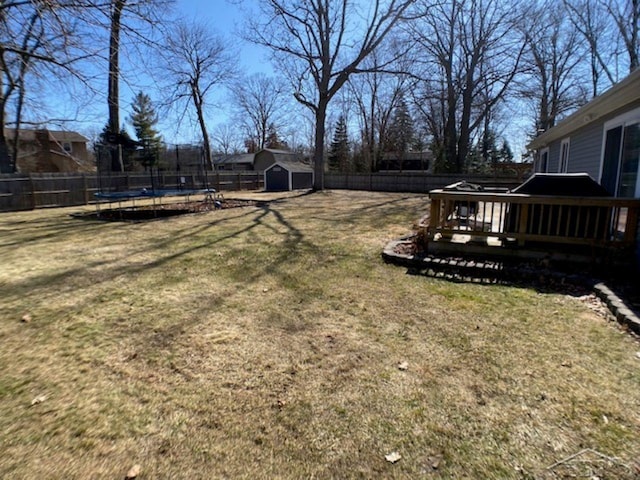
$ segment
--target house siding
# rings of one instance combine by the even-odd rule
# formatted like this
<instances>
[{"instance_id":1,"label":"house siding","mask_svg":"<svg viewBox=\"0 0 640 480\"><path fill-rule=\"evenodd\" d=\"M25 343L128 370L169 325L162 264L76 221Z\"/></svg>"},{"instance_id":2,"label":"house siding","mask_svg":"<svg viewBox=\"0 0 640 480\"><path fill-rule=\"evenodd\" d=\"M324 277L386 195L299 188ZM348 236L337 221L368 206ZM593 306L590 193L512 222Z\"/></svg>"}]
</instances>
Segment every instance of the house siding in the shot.
<instances>
[{"instance_id":1,"label":"house siding","mask_svg":"<svg viewBox=\"0 0 640 480\"><path fill-rule=\"evenodd\" d=\"M566 170L570 173L586 172L594 179L598 181L602 142L602 135L603 123L596 122L584 128L571 135L570 140L568 170Z\"/></svg>"},{"instance_id":2,"label":"house siding","mask_svg":"<svg viewBox=\"0 0 640 480\"><path fill-rule=\"evenodd\" d=\"M600 181L600 172L602 156L602 145L604 133L604 124L609 121L625 113L640 107L640 99L627 105L586 125L583 127L572 132L568 136L570 139L568 172L575 173L582 172L586 172L596 180ZM548 145L549 149L548 172L553 173L559 172L560 148L563 138L553 141Z\"/></svg>"}]
</instances>

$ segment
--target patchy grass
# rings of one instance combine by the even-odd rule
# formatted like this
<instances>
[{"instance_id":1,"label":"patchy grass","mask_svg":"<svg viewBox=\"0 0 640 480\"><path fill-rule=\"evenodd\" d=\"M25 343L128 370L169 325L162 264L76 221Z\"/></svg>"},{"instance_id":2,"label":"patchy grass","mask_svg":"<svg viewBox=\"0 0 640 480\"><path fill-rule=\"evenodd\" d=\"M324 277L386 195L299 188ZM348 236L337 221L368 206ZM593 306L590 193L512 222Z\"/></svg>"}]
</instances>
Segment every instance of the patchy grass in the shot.
<instances>
[{"instance_id":1,"label":"patchy grass","mask_svg":"<svg viewBox=\"0 0 640 480\"><path fill-rule=\"evenodd\" d=\"M404 234L427 207L425 196L333 191L310 195L285 197L263 208L246 207L138 224L80 220L69 217L77 208L1 214L0 224L0 478L122 478L134 463L142 466L141 478L559 478L586 468L604 478L634 478L630 467L640 455L640 363L637 342L573 297L520 288L452 283L407 274L404 269L381 262L380 253L386 242ZM586 448L611 458L596 457L568 459ZM393 465L384 458L395 451L403 457ZM264 193L244 197L266 199Z\"/></svg>"}]
</instances>

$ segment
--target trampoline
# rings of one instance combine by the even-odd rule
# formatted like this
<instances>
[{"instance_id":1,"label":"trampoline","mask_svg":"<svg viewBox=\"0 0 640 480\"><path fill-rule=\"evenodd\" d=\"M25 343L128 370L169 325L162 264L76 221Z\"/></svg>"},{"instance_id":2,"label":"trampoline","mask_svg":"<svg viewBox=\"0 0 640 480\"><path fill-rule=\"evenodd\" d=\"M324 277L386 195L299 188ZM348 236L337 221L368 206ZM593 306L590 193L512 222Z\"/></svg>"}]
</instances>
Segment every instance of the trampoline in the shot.
<instances>
[{"instance_id":1,"label":"trampoline","mask_svg":"<svg viewBox=\"0 0 640 480\"><path fill-rule=\"evenodd\" d=\"M121 212L137 210L136 200L152 199L151 212L158 212L165 209L161 201L165 197L184 197L186 205L191 202L191 196L198 195L203 195L202 203L209 204L214 208L220 208L220 201L224 198L213 189L208 188L202 189L149 189L143 188L138 190L133 190L113 192L96 192L94 195L96 199L96 207L97 217L101 216L101 208L105 203L109 205L108 209L109 213L114 211L113 204L117 203L117 210ZM123 208L123 203L130 204Z\"/></svg>"}]
</instances>

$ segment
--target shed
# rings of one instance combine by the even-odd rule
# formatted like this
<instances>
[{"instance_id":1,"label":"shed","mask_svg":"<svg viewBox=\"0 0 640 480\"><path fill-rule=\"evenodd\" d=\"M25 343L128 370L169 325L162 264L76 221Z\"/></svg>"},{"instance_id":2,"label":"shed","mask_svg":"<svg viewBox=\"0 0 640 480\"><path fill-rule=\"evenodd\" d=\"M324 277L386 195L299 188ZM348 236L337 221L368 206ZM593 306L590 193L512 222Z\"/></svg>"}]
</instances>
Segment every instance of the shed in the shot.
<instances>
[{"instance_id":1,"label":"shed","mask_svg":"<svg viewBox=\"0 0 640 480\"><path fill-rule=\"evenodd\" d=\"M314 172L312 167L308 165L296 162L277 161L264 171L264 182L266 191L283 191L303 189L307 189L312 188Z\"/></svg>"}]
</instances>

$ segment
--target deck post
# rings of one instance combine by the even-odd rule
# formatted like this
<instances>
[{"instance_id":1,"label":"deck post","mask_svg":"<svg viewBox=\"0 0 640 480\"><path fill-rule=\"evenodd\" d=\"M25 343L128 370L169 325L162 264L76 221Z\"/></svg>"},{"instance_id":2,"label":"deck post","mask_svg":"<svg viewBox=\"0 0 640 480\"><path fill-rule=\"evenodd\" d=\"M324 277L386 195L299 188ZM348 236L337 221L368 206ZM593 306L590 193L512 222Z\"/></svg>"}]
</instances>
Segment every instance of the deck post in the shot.
<instances>
[{"instance_id":1,"label":"deck post","mask_svg":"<svg viewBox=\"0 0 640 480\"><path fill-rule=\"evenodd\" d=\"M636 239L637 230L638 224L638 217L639 209L636 207L629 207L627 213L626 225L625 226L624 241L629 243L633 243Z\"/></svg>"},{"instance_id":2,"label":"deck post","mask_svg":"<svg viewBox=\"0 0 640 480\"><path fill-rule=\"evenodd\" d=\"M517 234L518 234L517 240L519 246L524 246L525 242L524 237L527 233L527 229L529 213L529 208L530 204L522 203L520 206L520 215Z\"/></svg>"},{"instance_id":3,"label":"deck post","mask_svg":"<svg viewBox=\"0 0 640 480\"><path fill-rule=\"evenodd\" d=\"M439 199L432 198L430 208L429 231L429 237L432 238L440 224L441 200Z\"/></svg>"}]
</instances>

